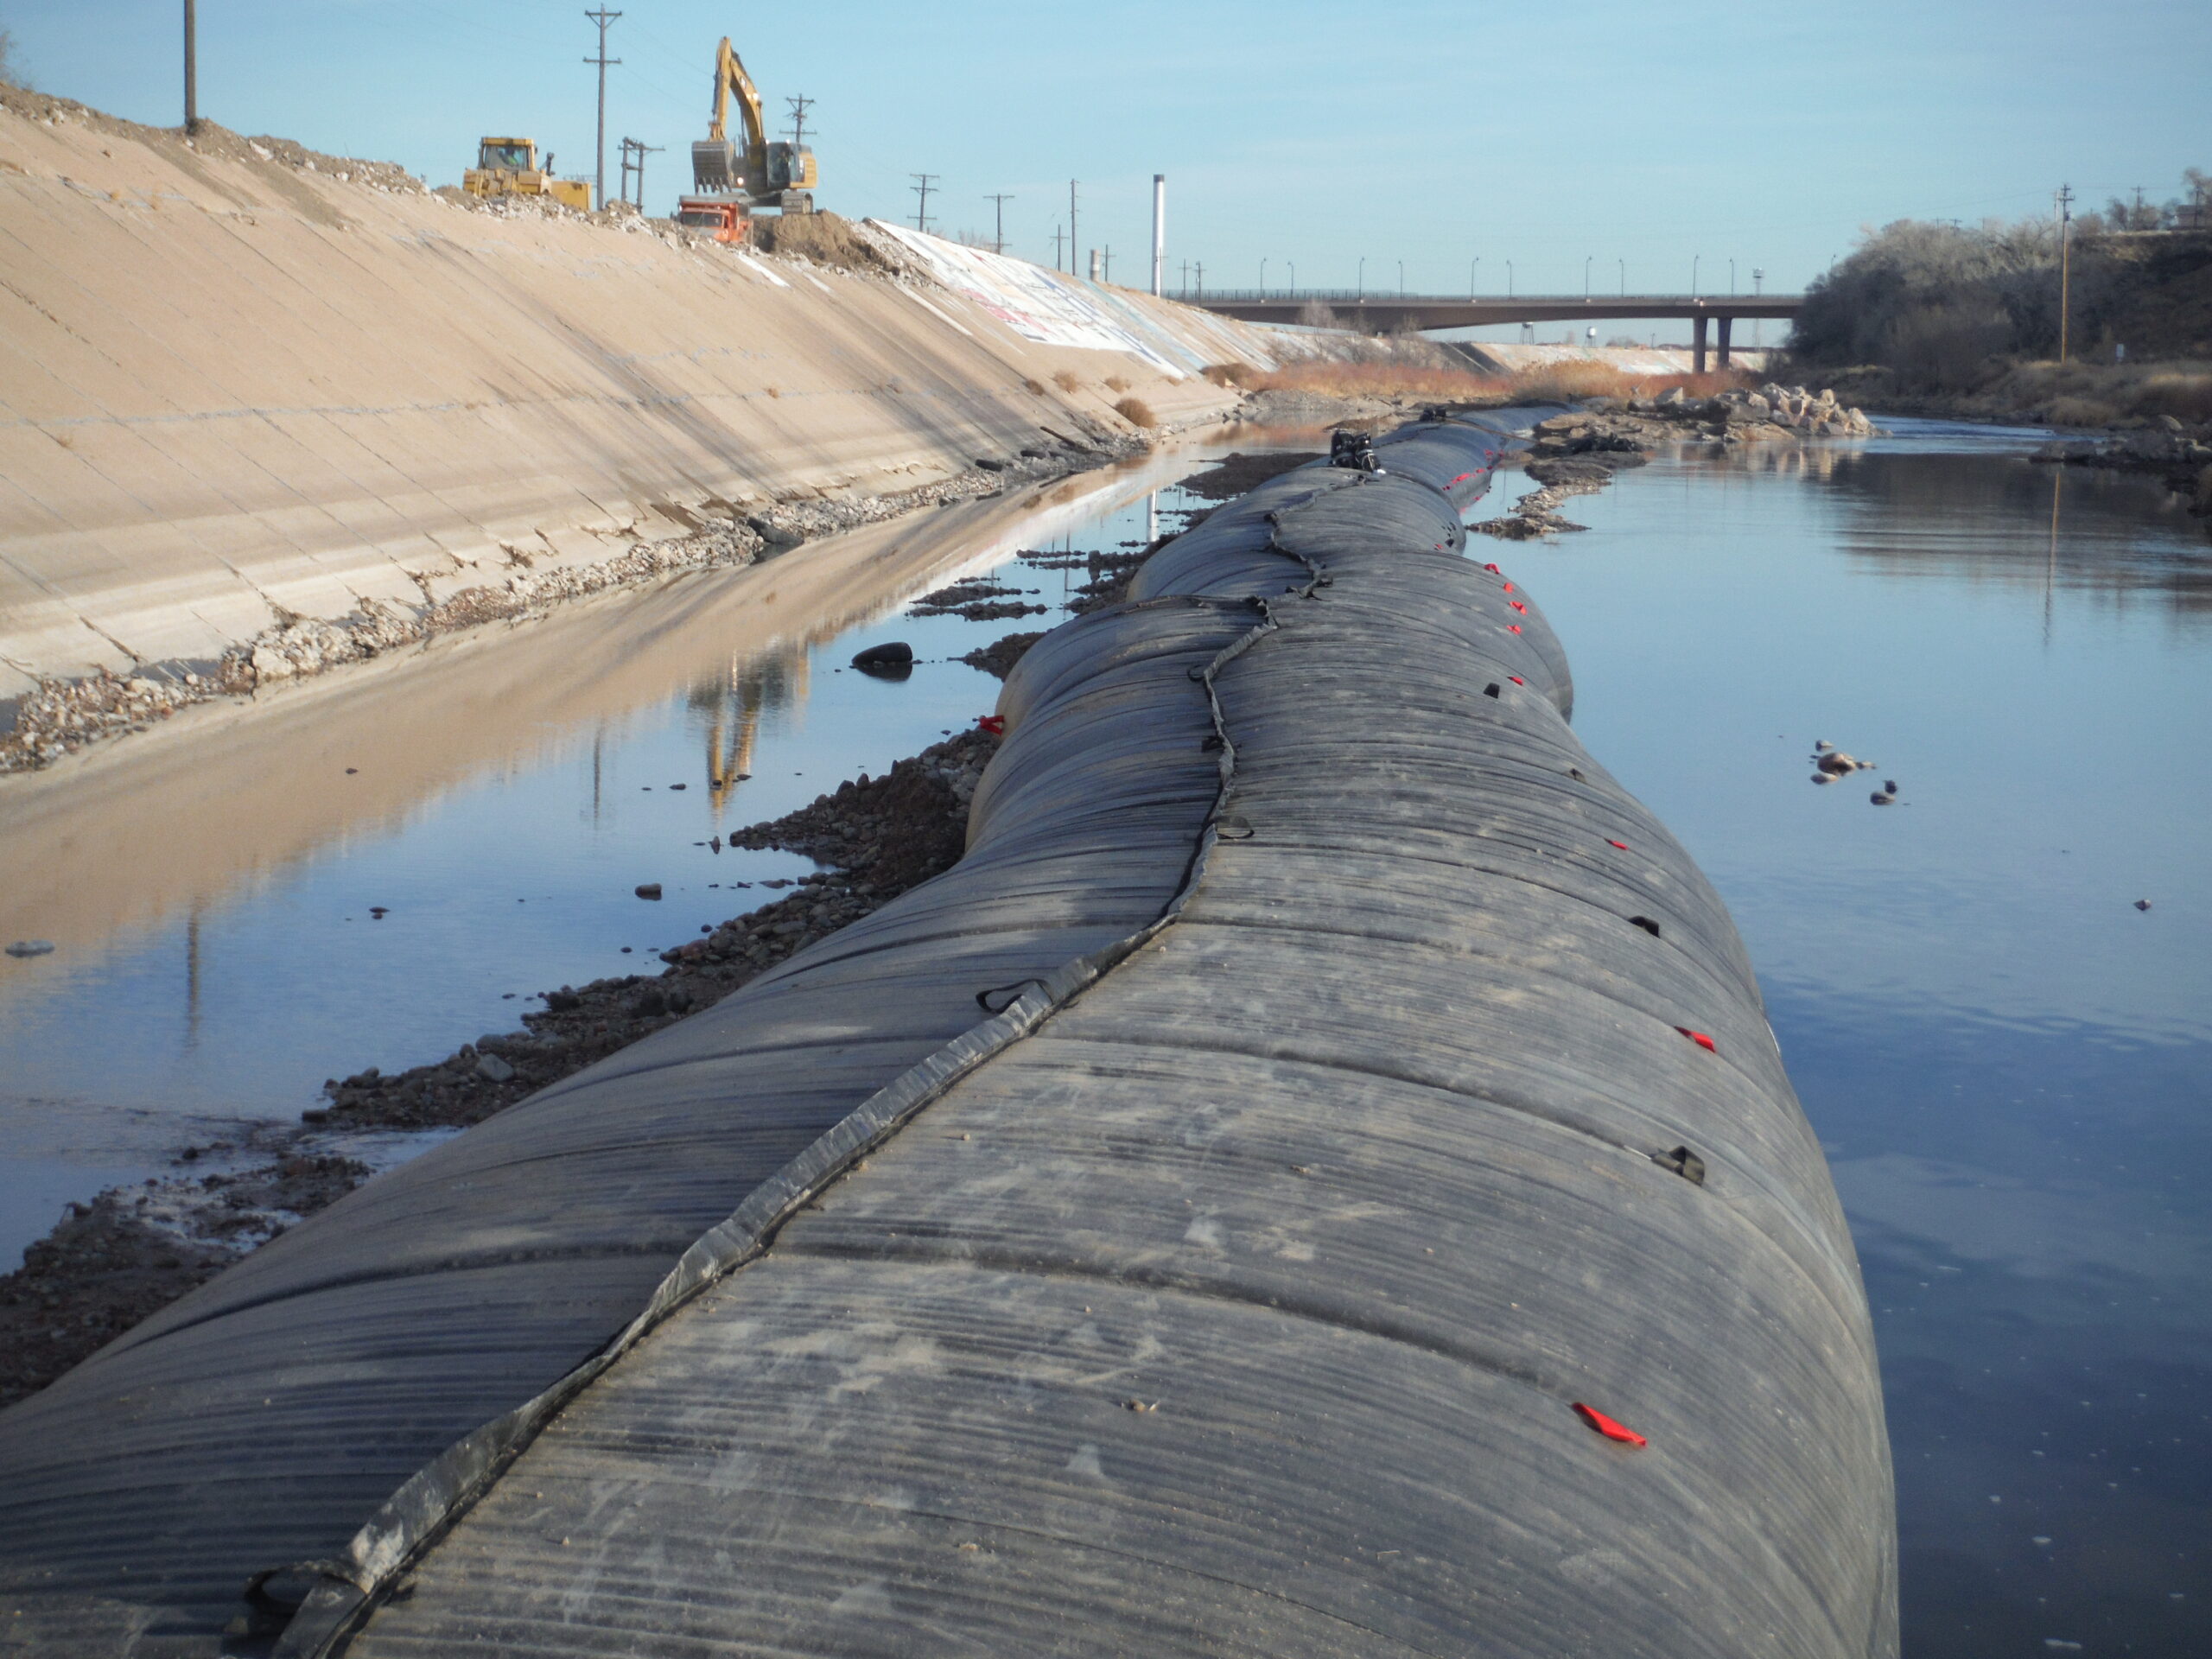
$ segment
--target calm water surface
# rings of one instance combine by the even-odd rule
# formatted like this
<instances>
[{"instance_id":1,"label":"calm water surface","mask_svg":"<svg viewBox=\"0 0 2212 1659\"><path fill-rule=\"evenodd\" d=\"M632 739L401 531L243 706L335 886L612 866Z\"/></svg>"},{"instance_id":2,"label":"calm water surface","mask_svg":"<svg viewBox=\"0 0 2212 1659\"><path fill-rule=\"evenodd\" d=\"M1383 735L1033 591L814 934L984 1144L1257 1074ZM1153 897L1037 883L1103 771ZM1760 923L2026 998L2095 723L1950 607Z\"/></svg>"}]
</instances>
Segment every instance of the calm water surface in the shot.
<instances>
[{"instance_id":1,"label":"calm water surface","mask_svg":"<svg viewBox=\"0 0 2212 1659\"><path fill-rule=\"evenodd\" d=\"M1773 1022L1853 1219L1880 1339L1901 1501L1907 1651L1916 1659L2082 1653L2212 1654L2212 864L2204 855L2212 802L2212 539L2151 483L2031 466L2031 436L1897 422L1895 435L1860 445L1660 461L1568 506L1590 533L1499 551L1543 604L1572 653L1584 741L1685 841L1727 898L1761 972ZM868 615L819 618L766 649L669 648L663 680L594 714L549 706L531 741L252 871L214 878L33 971L0 963L0 1251L43 1231L61 1199L140 1173L191 1120L296 1113L329 1071L416 1063L513 1020L521 997L553 984L622 969L765 897L728 887L806 868L784 854L712 854L696 843L916 749L989 707L996 683L948 658L1015 626L905 618L890 601ZM969 569L1031 544L1107 549L1144 535L1145 493L1173 467L962 550ZM902 686L836 671L860 645L900 636L929 660ZM1815 789L1806 757L1818 738L1880 763L1855 781ZM629 897L643 880L668 886L659 907ZM1881 779L1900 785L1899 805L1868 803ZM646 628L626 671L653 672Z\"/></svg>"},{"instance_id":2,"label":"calm water surface","mask_svg":"<svg viewBox=\"0 0 2212 1659\"><path fill-rule=\"evenodd\" d=\"M1567 510L1592 531L1500 559L1538 595L1571 653L1583 741L1668 822L1719 886L1747 940L1793 1079L1830 1155L1873 1301L1898 1483L1908 1655L2212 1654L2212 861L2205 855L2212 803L2212 538L2150 482L2031 466L2026 438L1897 422L1897 435L1858 447L1651 465ZM1880 764L1855 781L1815 788L1806 758L1818 738ZM1870 791L1893 778L1901 804L1875 808Z\"/></svg>"}]
</instances>

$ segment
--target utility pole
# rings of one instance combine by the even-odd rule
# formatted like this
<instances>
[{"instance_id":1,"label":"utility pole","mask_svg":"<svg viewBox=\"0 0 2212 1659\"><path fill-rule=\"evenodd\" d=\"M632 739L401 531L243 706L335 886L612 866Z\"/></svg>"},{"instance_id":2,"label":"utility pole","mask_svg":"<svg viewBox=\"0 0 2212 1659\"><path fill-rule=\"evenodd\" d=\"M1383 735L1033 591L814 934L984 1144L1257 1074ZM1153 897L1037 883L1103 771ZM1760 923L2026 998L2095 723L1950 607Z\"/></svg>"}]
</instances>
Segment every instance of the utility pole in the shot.
<instances>
[{"instance_id":1,"label":"utility pole","mask_svg":"<svg viewBox=\"0 0 2212 1659\"><path fill-rule=\"evenodd\" d=\"M804 141L806 112L816 101L804 95L786 96L785 101L791 112L791 142L795 147L803 144Z\"/></svg>"},{"instance_id":2,"label":"utility pole","mask_svg":"<svg viewBox=\"0 0 2212 1659\"><path fill-rule=\"evenodd\" d=\"M621 199L629 201L643 212L643 182L645 155L664 149L665 146L651 146L639 140L626 137L620 141L621 150ZM635 195L631 194L631 175L633 171L635 175Z\"/></svg>"},{"instance_id":3,"label":"utility pole","mask_svg":"<svg viewBox=\"0 0 2212 1659\"><path fill-rule=\"evenodd\" d=\"M196 0L183 0L183 80L184 127L188 135L197 133L199 127L196 92Z\"/></svg>"},{"instance_id":4,"label":"utility pole","mask_svg":"<svg viewBox=\"0 0 2212 1659\"><path fill-rule=\"evenodd\" d=\"M1112 251L1109 244L1103 248L1103 281L1110 284L1110 275Z\"/></svg>"},{"instance_id":5,"label":"utility pole","mask_svg":"<svg viewBox=\"0 0 2212 1659\"><path fill-rule=\"evenodd\" d=\"M1054 245L1053 255L1056 271L1061 269L1063 230L1056 223L1053 232L1053 240Z\"/></svg>"},{"instance_id":6,"label":"utility pole","mask_svg":"<svg viewBox=\"0 0 2212 1659\"><path fill-rule=\"evenodd\" d=\"M1190 291L1190 261L1180 261L1181 280L1179 296L1187 298Z\"/></svg>"},{"instance_id":7,"label":"utility pole","mask_svg":"<svg viewBox=\"0 0 2212 1659\"><path fill-rule=\"evenodd\" d=\"M2059 327L2059 360L2062 365L2067 361L2069 343L2070 223L2070 207L2075 197L2069 185L2062 185L2056 199L2060 224L2062 283L2061 288Z\"/></svg>"},{"instance_id":8,"label":"utility pole","mask_svg":"<svg viewBox=\"0 0 2212 1659\"><path fill-rule=\"evenodd\" d=\"M1076 251L1077 245L1077 181L1071 179L1070 189L1070 216L1068 249L1068 270L1071 275L1076 274Z\"/></svg>"},{"instance_id":9,"label":"utility pole","mask_svg":"<svg viewBox=\"0 0 2212 1659\"><path fill-rule=\"evenodd\" d=\"M1202 302L1204 296L1203 276L1203 262L1195 262L1194 268L1196 281L1196 297Z\"/></svg>"},{"instance_id":10,"label":"utility pole","mask_svg":"<svg viewBox=\"0 0 2212 1659\"><path fill-rule=\"evenodd\" d=\"M588 65L596 65L598 71L597 129L594 207L603 207L605 204L604 177L604 147L606 126L606 71L611 65L619 65L623 60L608 59L606 54L607 29L611 22L624 15L618 11L608 11L602 3L598 10L584 12L587 19L596 23L599 32L599 48L597 57L582 60Z\"/></svg>"},{"instance_id":11,"label":"utility pole","mask_svg":"<svg viewBox=\"0 0 2212 1659\"><path fill-rule=\"evenodd\" d=\"M910 174L917 182L909 188L914 189L919 197L916 223L918 231L926 233L927 228L926 206L928 194L940 175L920 173Z\"/></svg>"},{"instance_id":12,"label":"utility pole","mask_svg":"<svg viewBox=\"0 0 2212 1659\"><path fill-rule=\"evenodd\" d=\"M995 202L995 226L994 251L1002 255L1004 251L1003 216L1003 202L1015 198L1011 193L989 195L985 198Z\"/></svg>"}]
</instances>

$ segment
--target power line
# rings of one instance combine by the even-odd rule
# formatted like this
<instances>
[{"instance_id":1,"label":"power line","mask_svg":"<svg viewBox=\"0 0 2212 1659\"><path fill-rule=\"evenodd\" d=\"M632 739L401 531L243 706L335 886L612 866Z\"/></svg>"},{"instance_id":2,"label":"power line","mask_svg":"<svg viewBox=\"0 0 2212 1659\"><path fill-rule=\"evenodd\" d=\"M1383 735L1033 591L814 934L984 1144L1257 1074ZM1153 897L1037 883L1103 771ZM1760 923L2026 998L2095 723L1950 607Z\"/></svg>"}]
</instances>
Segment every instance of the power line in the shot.
<instances>
[{"instance_id":1,"label":"power line","mask_svg":"<svg viewBox=\"0 0 2212 1659\"><path fill-rule=\"evenodd\" d=\"M984 199L992 200L995 204L995 226L994 251L1002 255L1004 251L1003 214L1003 204L1005 200L1016 199L1011 193L987 195Z\"/></svg>"},{"instance_id":2,"label":"power line","mask_svg":"<svg viewBox=\"0 0 2212 1659\"><path fill-rule=\"evenodd\" d=\"M599 10L584 12L587 19L596 23L599 32L598 57L582 60L588 65L597 65L598 70L597 127L594 207L603 207L605 202L604 177L604 151L606 130L606 71L610 66L621 63L621 60L611 60L606 55L607 30L611 22L620 18L623 13L607 11L602 4Z\"/></svg>"},{"instance_id":3,"label":"power line","mask_svg":"<svg viewBox=\"0 0 2212 1659\"><path fill-rule=\"evenodd\" d=\"M791 95L785 98L792 117L791 141L795 148L804 143L806 111L817 101L804 95Z\"/></svg>"},{"instance_id":4,"label":"power line","mask_svg":"<svg viewBox=\"0 0 2212 1659\"><path fill-rule=\"evenodd\" d=\"M917 191L919 200L916 222L918 231L927 233L926 206L928 194L935 183L942 175L918 173L909 175L918 182L910 188Z\"/></svg>"}]
</instances>

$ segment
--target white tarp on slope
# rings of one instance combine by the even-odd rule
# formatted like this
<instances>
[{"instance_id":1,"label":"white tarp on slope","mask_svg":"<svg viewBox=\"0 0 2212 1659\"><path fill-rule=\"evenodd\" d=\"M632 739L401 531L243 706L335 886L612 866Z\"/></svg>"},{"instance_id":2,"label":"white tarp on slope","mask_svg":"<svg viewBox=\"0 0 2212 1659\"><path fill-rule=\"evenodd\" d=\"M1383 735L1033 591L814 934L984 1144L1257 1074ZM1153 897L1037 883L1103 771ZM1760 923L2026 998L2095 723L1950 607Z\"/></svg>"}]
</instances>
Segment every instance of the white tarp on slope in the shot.
<instances>
[{"instance_id":1,"label":"white tarp on slope","mask_svg":"<svg viewBox=\"0 0 2212 1659\"><path fill-rule=\"evenodd\" d=\"M1023 337L1042 344L1129 353L1179 379L1188 368L1170 359L1155 342L1141 337L1104 308L1087 286L1029 264L872 219L866 221L870 229L891 237L921 260L941 283L965 296Z\"/></svg>"}]
</instances>

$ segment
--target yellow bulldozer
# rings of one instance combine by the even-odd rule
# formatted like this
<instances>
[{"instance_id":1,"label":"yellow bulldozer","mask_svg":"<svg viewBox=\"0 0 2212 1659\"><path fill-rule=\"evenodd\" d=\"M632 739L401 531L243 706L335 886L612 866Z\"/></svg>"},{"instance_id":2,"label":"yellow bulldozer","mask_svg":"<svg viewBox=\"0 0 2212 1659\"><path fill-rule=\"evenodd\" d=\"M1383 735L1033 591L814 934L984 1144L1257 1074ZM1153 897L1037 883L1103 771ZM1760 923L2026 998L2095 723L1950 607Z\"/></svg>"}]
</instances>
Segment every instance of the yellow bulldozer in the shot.
<instances>
[{"instance_id":1,"label":"yellow bulldozer","mask_svg":"<svg viewBox=\"0 0 2212 1659\"><path fill-rule=\"evenodd\" d=\"M582 212L590 212L592 187L588 182L558 179L552 173L553 156L548 151L542 168L538 162L537 144L528 137L486 137L480 139L478 165L463 172L462 189L469 194L486 198L512 195L549 196L563 206Z\"/></svg>"},{"instance_id":2,"label":"yellow bulldozer","mask_svg":"<svg viewBox=\"0 0 2212 1659\"><path fill-rule=\"evenodd\" d=\"M679 199L677 218L687 224L716 227L722 239L741 240L751 211L775 207L787 215L811 213L817 174L813 150L802 143L768 141L765 127L761 97L728 37L721 39L717 50L709 137L692 143L695 194ZM727 132L732 96L737 103L744 141L742 149Z\"/></svg>"}]
</instances>

